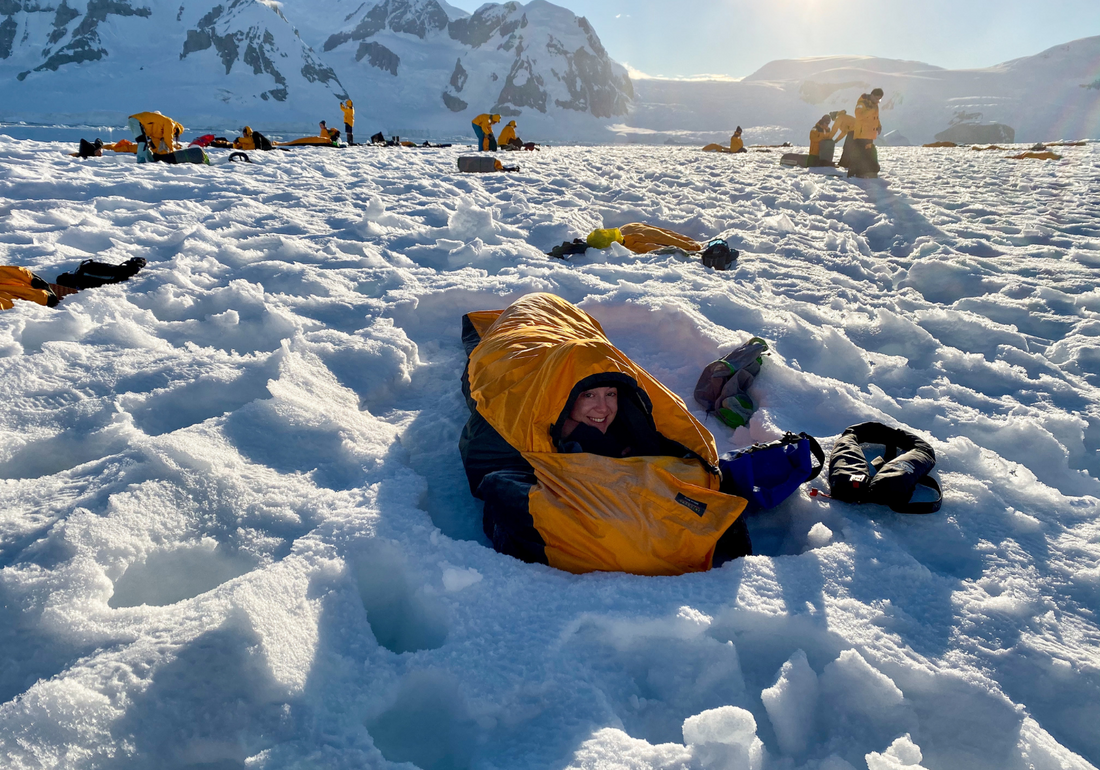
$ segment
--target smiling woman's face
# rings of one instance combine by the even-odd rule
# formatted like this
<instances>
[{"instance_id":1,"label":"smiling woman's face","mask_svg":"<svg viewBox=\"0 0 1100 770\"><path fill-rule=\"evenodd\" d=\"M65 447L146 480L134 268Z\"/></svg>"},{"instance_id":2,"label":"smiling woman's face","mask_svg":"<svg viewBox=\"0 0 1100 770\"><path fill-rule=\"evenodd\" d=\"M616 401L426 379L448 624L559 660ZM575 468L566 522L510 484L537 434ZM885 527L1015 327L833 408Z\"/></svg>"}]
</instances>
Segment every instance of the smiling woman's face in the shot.
<instances>
[{"instance_id":1,"label":"smiling woman's face","mask_svg":"<svg viewBox=\"0 0 1100 770\"><path fill-rule=\"evenodd\" d=\"M569 418L576 423L589 425L605 433L608 427L614 419L617 413L617 387L597 387L583 392L577 397Z\"/></svg>"}]
</instances>

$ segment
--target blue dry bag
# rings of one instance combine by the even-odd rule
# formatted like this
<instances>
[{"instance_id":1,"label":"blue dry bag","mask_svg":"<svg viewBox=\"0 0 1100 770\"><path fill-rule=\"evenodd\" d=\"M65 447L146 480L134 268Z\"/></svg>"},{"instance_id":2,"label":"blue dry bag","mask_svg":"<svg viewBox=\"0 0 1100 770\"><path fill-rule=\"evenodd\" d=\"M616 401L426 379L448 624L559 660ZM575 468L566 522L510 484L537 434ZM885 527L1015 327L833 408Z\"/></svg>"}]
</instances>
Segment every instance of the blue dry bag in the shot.
<instances>
[{"instance_id":1,"label":"blue dry bag","mask_svg":"<svg viewBox=\"0 0 1100 770\"><path fill-rule=\"evenodd\" d=\"M817 440L803 432L797 435L788 432L780 440L766 444L759 444L722 456L718 462L722 475L722 490L746 498L752 508L771 508L781 503L803 484L817 477L824 464L824 453Z\"/></svg>"}]
</instances>

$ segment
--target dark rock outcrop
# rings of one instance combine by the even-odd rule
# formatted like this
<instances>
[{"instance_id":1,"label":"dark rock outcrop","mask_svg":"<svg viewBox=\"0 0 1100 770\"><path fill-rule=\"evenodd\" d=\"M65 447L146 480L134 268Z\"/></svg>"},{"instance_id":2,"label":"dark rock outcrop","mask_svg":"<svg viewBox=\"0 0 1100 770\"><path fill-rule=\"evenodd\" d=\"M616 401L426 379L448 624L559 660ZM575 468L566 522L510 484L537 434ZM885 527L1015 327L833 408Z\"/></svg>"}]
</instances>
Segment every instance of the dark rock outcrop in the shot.
<instances>
[{"instance_id":1,"label":"dark rock outcrop","mask_svg":"<svg viewBox=\"0 0 1100 770\"><path fill-rule=\"evenodd\" d=\"M469 105L461 99L450 94L445 91L442 94L442 99L446 107L453 112L461 112L466 110Z\"/></svg>"},{"instance_id":2,"label":"dark rock outcrop","mask_svg":"<svg viewBox=\"0 0 1100 770\"><path fill-rule=\"evenodd\" d=\"M330 36L323 46L324 51L329 51L349 41L364 41L386 28L396 32L413 35L424 40L430 32L446 29L450 20L441 6L434 0L385 0L369 9L356 27L349 32L342 32Z\"/></svg>"},{"instance_id":3,"label":"dark rock outcrop","mask_svg":"<svg viewBox=\"0 0 1100 770\"><path fill-rule=\"evenodd\" d=\"M81 16L80 12L67 6L64 2L55 9L41 6L37 3L12 3L13 11L40 12L55 10L54 29L48 40L51 45L61 41L68 35L70 40L55 52L45 51L46 60L32 71L56 71L64 65L100 60L108 55L107 49L103 47L98 31L100 24L110 16L125 16L149 17L152 10L143 6L134 7L129 0L90 0L79 24L69 33L67 29L68 24ZM4 50L4 34L0 25L0 55ZM8 42L7 49L9 57L14 36L13 30L12 41ZM17 77L22 81L30 72L24 72Z\"/></svg>"},{"instance_id":4,"label":"dark rock outcrop","mask_svg":"<svg viewBox=\"0 0 1100 770\"><path fill-rule=\"evenodd\" d=\"M379 43L373 41L361 43L358 48L355 57L356 61L360 61L366 56L370 65L397 76L400 59L398 55Z\"/></svg>"}]
</instances>

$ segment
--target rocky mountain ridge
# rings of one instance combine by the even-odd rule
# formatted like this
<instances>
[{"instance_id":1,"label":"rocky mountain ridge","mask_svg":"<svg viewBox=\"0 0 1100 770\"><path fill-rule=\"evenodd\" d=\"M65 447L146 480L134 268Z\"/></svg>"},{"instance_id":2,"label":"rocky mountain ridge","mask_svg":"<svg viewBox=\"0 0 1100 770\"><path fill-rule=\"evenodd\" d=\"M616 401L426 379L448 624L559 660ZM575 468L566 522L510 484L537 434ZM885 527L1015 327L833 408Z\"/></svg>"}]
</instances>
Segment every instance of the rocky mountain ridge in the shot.
<instances>
[{"instance_id":1,"label":"rocky mountain ridge","mask_svg":"<svg viewBox=\"0 0 1100 770\"><path fill-rule=\"evenodd\" d=\"M625 69L611 60L588 21L544 0L484 5L471 15L438 0L378 0L352 3L339 0L63 0L0 0L0 88L5 96L0 118L63 121L90 114L118 116L144 109L159 109L184 121L263 120L268 125L314 124L316 115L332 118L337 102L353 94L371 125L392 131L396 124L462 128L479 112L493 111L510 116L531 115L533 122L551 125L562 112L591 131L599 131L601 122L628 114L634 91ZM132 84L151 78L145 97Z\"/></svg>"}]
</instances>

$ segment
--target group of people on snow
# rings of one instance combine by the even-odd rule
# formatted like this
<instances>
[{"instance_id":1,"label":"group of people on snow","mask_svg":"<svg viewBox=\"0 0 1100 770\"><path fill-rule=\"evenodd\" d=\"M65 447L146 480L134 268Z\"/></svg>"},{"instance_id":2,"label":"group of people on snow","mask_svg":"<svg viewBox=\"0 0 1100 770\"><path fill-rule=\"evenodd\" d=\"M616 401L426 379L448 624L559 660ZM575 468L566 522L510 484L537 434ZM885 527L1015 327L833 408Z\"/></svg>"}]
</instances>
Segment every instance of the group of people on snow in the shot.
<instances>
[{"instance_id":1,"label":"group of people on snow","mask_svg":"<svg viewBox=\"0 0 1100 770\"><path fill-rule=\"evenodd\" d=\"M273 142L247 125L241 128L241 135L232 140L211 134L202 136L190 143L194 153L179 154L185 149L180 141L185 126L158 111L137 113L128 119L136 141L122 140L107 145L97 138L93 143L81 138L78 151L70 155L83 158L102 156L105 150L137 154L139 162L157 161L170 163L191 162L210 162L203 149L213 147L242 151L257 150L270 150L277 146L338 146L341 134L339 129L328 127L325 120L320 121L318 134L285 142ZM349 145L354 145L354 104L350 98L338 103L343 114L344 132Z\"/></svg>"},{"instance_id":2,"label":"group of people on snow","mask_svg":"<svg viewBox=\"0 0 1100 770\"><path fill-rule=\"evenodd\" d=\"M843 136L844 144L838 165L847 168L849 177L877 178L880 167L874 142L881 132L881 124L879 114L879 104L884 95L882 88L875 88L869 93L862 94L857 102L854 116L850 116L843 110L838 112L829 133L823 133L819 126L831 116L824 116L810 133L810 151L811 165L817 165L814 139L817 132L819 145L821 138L838 139Z\"/></svg>"},{"instance_id":3,"label":"group of people on snow","mask_svg":"<svg viewBox=\"0 0 1100 770\"><path fill-rule=\"evenodd\" d=\"M517 121L511 120L501 131L499 139L494 135L493 127L502 120L500 114L484 113L474 118L471 123L478 146L479 151L516 150L537 150L538 146L532 142L524 142L517 136Z\"/></svg>"},{"instance_id":4,"label":"group of people on snow","mask_svg":"<svg viewBox=\"0 0 1100 770\"><path fill-rule=\"evenodd\" d=\"M847 168L849 176L869 178L876 178L880 169L874 142L881 132L879 104L885 93L880 87L859 96L853 116L843 110L823 115L811 129L809 135L809 154L800 156L791 155L792 163L805 166L833 166L831 149L822 154L822 148L843 141L842 155L836 165ZM734 154L747 152L742 137L742 128L738 125L728 147L715 143L709 144L702 148L705 152Z\"/></svg>"}]
</instances>

